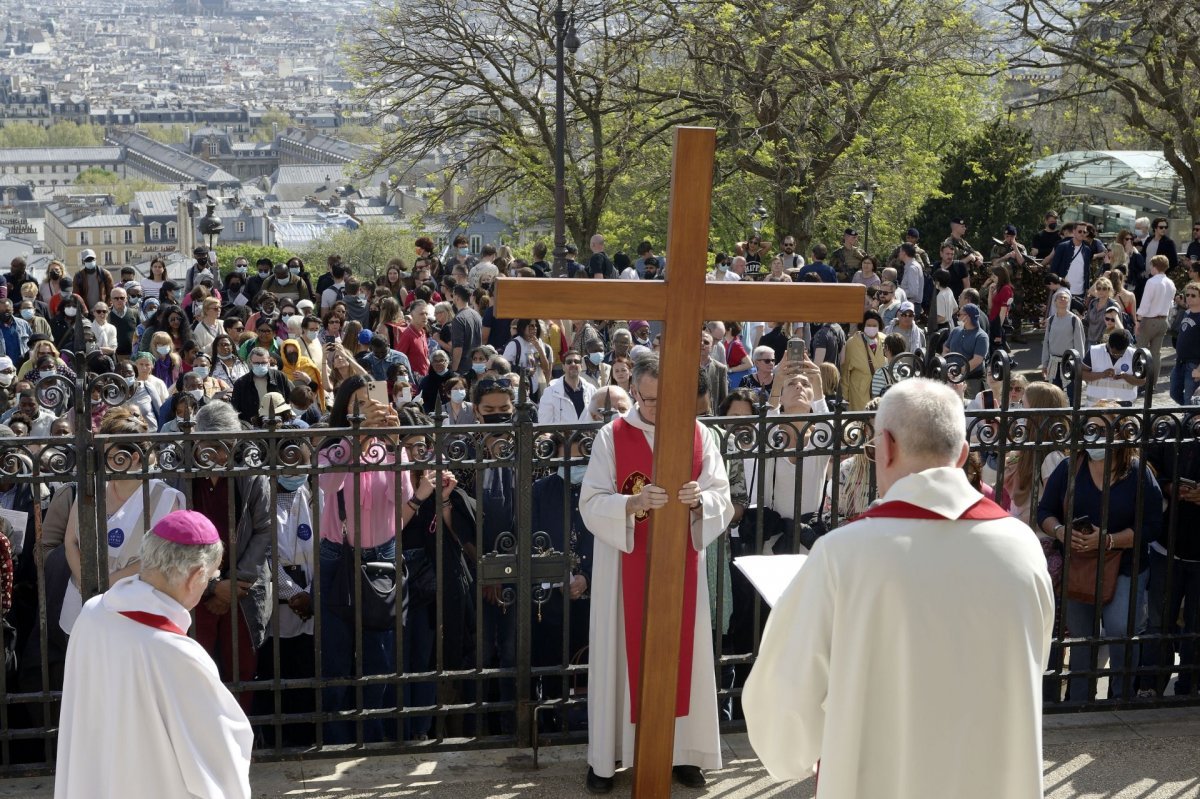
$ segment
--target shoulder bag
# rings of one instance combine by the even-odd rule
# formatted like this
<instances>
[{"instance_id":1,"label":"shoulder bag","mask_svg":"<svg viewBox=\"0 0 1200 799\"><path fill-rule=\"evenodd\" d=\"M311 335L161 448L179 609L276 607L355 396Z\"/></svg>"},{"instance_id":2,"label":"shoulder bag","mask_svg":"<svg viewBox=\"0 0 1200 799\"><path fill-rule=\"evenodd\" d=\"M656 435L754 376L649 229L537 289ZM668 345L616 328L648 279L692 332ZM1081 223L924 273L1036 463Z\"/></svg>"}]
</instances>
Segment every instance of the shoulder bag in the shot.
<instances>
[{"instance_id":1,"label":"shoulder bag","mask_svg":"<svg viewBox=\"0 0 1200 799\"><path fill-rule=\"evenodd\" d=\"M341 557L332 586L331 596L325 599L328 604L348 626L353 626L356 615L361 617L364 629L372 631L388 631L395 627L397 589L399 583L403 595L403 578L398 579L395 563L383 561L362 562L360 566L361 578L361 594L355 597L354 557L355 546L349 543L346 527L346 515L344 491L337 491L338 512L342 527ZM402 599L402 611L407 602Z\"/></svg>"}]
</instances>

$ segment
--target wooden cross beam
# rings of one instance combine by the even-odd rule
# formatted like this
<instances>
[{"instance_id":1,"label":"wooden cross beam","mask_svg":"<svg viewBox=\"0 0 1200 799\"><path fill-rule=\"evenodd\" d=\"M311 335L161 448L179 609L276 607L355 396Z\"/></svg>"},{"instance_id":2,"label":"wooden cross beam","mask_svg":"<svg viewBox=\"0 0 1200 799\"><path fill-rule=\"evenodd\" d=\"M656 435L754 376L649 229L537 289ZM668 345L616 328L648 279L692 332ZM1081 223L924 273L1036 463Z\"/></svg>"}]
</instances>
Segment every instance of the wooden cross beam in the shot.
<instances>
[{"instance_id":1,"label":"wooden cross beam","mask_svg":"<svg viewBox=\"0 0 1200 799\"><path fill-rule=\"evenodd\" d=\"M676 128L667 250L669 277L663 281L597 281L589 279L497 279L496 289L497 315L506 318L651 319L664 321L652 479L673 498L691 477L701 327L707 319L790 320L812 322L860 322L863 313L865 288L857 285L792 284L706 281L715 135L709 128ZM634 798L656 799L670 794L685 558L690 541L690 509L673 499L665 507L652 512L643 643L640 706L636 737Z\"/></svg>"}]
</instances>

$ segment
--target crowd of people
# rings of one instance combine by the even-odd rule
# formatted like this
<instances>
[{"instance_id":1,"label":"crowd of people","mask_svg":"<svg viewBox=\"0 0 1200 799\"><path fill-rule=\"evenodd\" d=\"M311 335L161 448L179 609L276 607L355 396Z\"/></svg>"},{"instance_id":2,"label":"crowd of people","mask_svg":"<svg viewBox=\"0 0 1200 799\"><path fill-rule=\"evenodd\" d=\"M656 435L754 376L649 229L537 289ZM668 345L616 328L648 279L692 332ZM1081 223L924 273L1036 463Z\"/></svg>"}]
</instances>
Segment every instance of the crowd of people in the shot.
<instances>
[{"instance_id":1,"label":"crowd of people","mask_svg":"<svg viewBox=\"0 0 1200 799\"><path fill-rule=\"evenodd\" d=\"M440 258L431 238L416 239L414 261L392 260L373 274L356 274L336 255L316 275L299 257L280 263L237 258L223 271L206 247L178 282L155 260L145 278L123 269L118 281L86 249L76 270L55 261L39 282L18 257L0 280L0 436L69 436L80 423L101 434L202 433L234 437L261 428L324 442L315 453L299 446L291 475L205 475L181 481L136 478L148 451L127 443L105 450L104 515L95 526L107 534L109 583L137 573L140 542L159 520L186 506L212 520L226 551L195 612L195 635L229 681L288 679L314 675L314 593L331 590L344 540L361 548L363 561L404 561L410 578L407 617L395 630L363 630L331 613L323 616L320 664L324 678L351 677L359 655L364 675L515 666L518 621L504 590L487 584L476 619L477 564L515 523L515 469L502 459L475 470L421 469L430 442L420 435L400 440L365 471L354 468L379 439L330 438L328 430L510 423L524 399L539 426L601 422L617 414L648 434L662 328L653 320L499 319L491 300L497 277L662 280L669 266L649 241L610 257L597 234L585 262L571 245L558 265L536 244L530 262L491 244L474 255L462 236ZM725 417L825 413L841 402L850 411L873 410L897 381L894 360L919 348L962 355L969 371L958 387L968 409L997 409L1003 387L984 378L988 355L1017 337L1042 334L1040 381L1011 380L1010 407L1069 408L1061 361L1068 348L1081 352L1084 387L1095 425L1119 430L1112 416L1155 385L1164 336L1176 335L1171 398L1189 405L1200 379L1200 224L1185 254L1189 277L1180 293L1169 275L1180 259L1161 219L1125 232L1106 247L1091 226L1050 214L1028 249L1010 224L986 257L967 242L964 220L956 220L933 258L913 228L886 258L863 252L851 227L836 250L815 243L807 261L787 235L776 255L759 235L714 258L709 280L856 282L867 287L863 316L852 325L714 319L699 332L697 413ZM1182 606L1186 632L1196 631L1200 592L1188 519L1200 510L1200 452L1153 452L1141 460L1130 447L1079 449L1060 443L968 461L977 486L1039 536L1052 576L1067 550L1122 552L1113 593L1100 600L1067 599L1061 611L1072 634L1122 636L1139 631L1173 632ZM721 528L705 536L707 591L702 595L720 651L752 652L756 601L728 567L731 554L806 551L827 530L874 500L868 451L832 461L828 454L743 460L726 453L722 504L703 517ZM41 516L40 534L7 528L15 572L11 613L18 686L40 691L43 665L58 686L72 627L82 608L78 514L89 511L72 485L23 482L0 493L4 508ZM563 445L564 466L534 482L533 526L574 559L569 580L541 587L532 636L534 666L562 664L562 652L584 653L597 610L591 606L596 487L584 490L588 463L574 446ZM364 686L361 701L366 708L415 707L483 698L474 683ZM361 723L365 740L422 740L433 734L432 715L408 715L400 726L376 715ZM474 728L469 717L449 716L452 732L511 732L512 714L496 713ZM1163 663L1165 647L1113 648L1113 665ZM352 685L322 688L323 710L347 710L358 702ZM267 691L240 690L237 699L250 714L274 710ZM44 652L37 632L39 579L45 583L50 631ZM284 691L284 712L312 710L312 691ZM283 727L285 744L311 743L315 725L295 723ZM325 721L325 742L350 742L355 724ZM1153 358L1149 379L1133 374L1134 346L1148 346ZM116 404L95 376L111 374L124 380L125 400ZM469 439L484 461L504 449L498 436ZM1069 699L1093 697L1095 678L1071 677ZM45 391L84 378L86 409L72 407L72 391ZM542 679L536 689L545 700L564 696L563 680ZM744 682L746 670L729 667L713 675L726 688ZM1071 672L1087 671L1091 648L1072 646ZM507 677L484 689L509 702L516 687ZM599 790L622 750L609 747L603 771L590 786ZM784 450L810 448L802 432L789 427ZM1177 539L1166 534L1163 500L1179 519ZM1136 690L1163 693L1166 682L1138 681ZM542 723L562 729L572 718L549 713ZM1148 609L1129 630L1129 603ZM403 636L404 663L395 662L397 629ZM1184 665L1197 666L1194 645L1184 648ZM727 719L738 711L731 700L719 708ZM217 448L218 465L238 454ZM1197 688L1182 675L1175 692ZM1131 682L1112 680L1114 697ZM1102 629L1091 630L1099 601Z\"/></svg>"}]
</instances>

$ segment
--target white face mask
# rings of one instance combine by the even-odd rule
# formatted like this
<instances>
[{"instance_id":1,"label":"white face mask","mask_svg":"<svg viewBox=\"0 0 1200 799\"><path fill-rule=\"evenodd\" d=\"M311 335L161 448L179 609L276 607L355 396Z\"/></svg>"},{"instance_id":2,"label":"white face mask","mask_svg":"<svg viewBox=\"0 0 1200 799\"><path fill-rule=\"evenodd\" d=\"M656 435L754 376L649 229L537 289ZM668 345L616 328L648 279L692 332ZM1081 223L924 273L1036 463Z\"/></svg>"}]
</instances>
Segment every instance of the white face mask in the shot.
<instances>
[{"instance_id":1,"label":"white face mask","mask_svg":"<svg viewBox=\"0 0 1200 799\"><path fill-rule=\"evenodd\" d=\"M873 338L877 336L879 332L878 326L874 325L870 325L868 326L864 326L863 331L864 335L868 338Z\"/></svg>"},{"instance_id":2,"label":"white face mask","mask_svg":"<svg viewBox=\"0 0 1200 799\"><path fill-rule=\"evenodd\" d=\"M64 313L67 317L74 317L78 314L78 309L73 306L70 306L63 309Z\"/></svg>"},{"instance_id":3,"label":"white face mask","mask_svg":"<svg viewBox=\"0 0 1200 799\"><path fill-rule=\"evenodd\" d=\"M5 387L9 386L13 381L15 377L15 374L10 372L0 372L0 386Z\"/></svg>"},{"instance_id":4,"label":"white face mask","mask_svg":"<svg viewBox=\"0 0 1200 799\"><path fill-rule=\"evenodd\" d=\"M455 389L450 392L451 400L457 403L461 403L465 401L467 393L464 389Z\"/></svg>"},{"instance_id":5,"label":"white face mask","mask_svg":"<svg viewBox=\"0 0 1200 799\"><path fill-rule=\"evenodd\" d=\"M188 390L187 393L191 397L198 402L202 399L204 395L204 391L201 389L195 389L193 390Z\"/></svg>"}]
</instances>

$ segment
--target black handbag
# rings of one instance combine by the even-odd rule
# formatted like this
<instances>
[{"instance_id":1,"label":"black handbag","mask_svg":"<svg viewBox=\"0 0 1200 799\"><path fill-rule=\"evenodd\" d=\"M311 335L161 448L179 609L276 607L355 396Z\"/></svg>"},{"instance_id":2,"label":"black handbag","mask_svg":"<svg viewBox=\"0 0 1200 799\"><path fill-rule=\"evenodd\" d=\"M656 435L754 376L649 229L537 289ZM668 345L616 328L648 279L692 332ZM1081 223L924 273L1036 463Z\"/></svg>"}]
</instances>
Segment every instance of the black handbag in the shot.
<instances>
[{"instance_id":1,"label":"black handbag","mask_svg":"<svg viewBox=\"0 0 1200 799\"><path fill-rule=\"evenodd\" d=\"M355 597L354 557L356 548L349 543L345 525L346 517L344 491L338 490L337 497L339 518L342 524L341 556L332 585L331 596L325 599L326 603L348 626L353 627L356 615L362 619L363 630L384 631L394 629L397 609L396 602L398 584L403 584L403 575L398 579L395 563L378 561L360 563L361 581L361 595ZM406 603L402 600L402 610Z\"/></svg>"}]
</instances>

